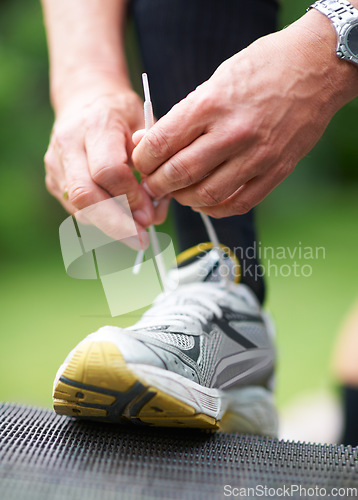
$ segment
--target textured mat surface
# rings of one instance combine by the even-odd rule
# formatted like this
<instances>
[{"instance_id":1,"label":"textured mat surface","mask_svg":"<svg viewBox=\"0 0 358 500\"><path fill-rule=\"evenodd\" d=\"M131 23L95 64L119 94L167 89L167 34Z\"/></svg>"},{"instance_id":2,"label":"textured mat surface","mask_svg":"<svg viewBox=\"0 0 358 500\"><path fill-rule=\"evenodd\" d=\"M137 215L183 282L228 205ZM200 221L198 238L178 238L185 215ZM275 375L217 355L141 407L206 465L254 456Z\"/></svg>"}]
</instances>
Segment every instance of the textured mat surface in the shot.
<instances>
[{"instance_id":1,"label":"textured mat surface","mask_svg":"<svg viewBox=\"0 0 358 500\"><path fill-rule=\"evenodd\" d=\"M340 497L357 498L358 482L358 448L285 442L272 439L230 434L211 434L198 431L137 428L87 422L78 422L66 417L57 416L51 411L0 403L0 500L41 500L84 499L88 500L137 499L211 499L230 498L246 492L253 493L247 488L256 488L256 498L266 491L266 497L275 497L273 488L287 487L291 497L302 498L317 498L312 492L312 488L325 488L328 494L332 488L353 488Z\"/></svg>"}]
</instances>

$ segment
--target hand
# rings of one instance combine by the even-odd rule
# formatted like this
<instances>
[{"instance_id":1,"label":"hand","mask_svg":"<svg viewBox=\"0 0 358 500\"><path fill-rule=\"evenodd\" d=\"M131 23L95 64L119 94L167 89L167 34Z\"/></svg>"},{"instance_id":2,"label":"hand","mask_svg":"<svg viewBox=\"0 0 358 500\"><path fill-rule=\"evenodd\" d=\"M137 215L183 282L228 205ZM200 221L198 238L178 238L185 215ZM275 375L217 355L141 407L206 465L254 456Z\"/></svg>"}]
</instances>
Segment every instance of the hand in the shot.
<instances>
[{"instance_id":1,"label":"hand","mask_svg":"<svg viewBox=\"0 0 358 500\"><path fill-rule=\"evenodd\" d=\"M289 28L259 40L221 65L212 77L170 110L141 140L142 132L135 133L134 142L139 143L133 153L133 160L138 170L147 175L146 190L158 199L169 193L179 202L216 217L222 217L245 213L258 203L292 172L298 161L309 152L321 136L333 114L354 95L352 91L352 76L354 71L356 93L358 76L352 65L338 60L334 52L336 37L328 19L320 13L311 11Z\"/></svg>"},{"instance_id":2,"label":"hand","mask_svg":"<svg viewBox=\"0 0 358 500\"><path fill-rule=\"evenodd\" d=\"M165 219L168 202L161 203L154 211L152 200L139 184L130 166L133 145L131 137L134 130L143 125L143 109L141 99L131 90L120 90L109 93L106 85L102 87L90 88L73 95L59 111L54 126L48 150L45 156L46 176L46 184L48 189L71 214L97 203L119 195L126 194L141 240L141 246L147 247L149 240L144 228L153 223L160 223ZM114 201L99 212L93 212L90 221L114 239L121 239L128 229L133 228L133 223L129 214ZM68 199L64 199L65 189L68 193Z\"/></svg>"}]
</instances>

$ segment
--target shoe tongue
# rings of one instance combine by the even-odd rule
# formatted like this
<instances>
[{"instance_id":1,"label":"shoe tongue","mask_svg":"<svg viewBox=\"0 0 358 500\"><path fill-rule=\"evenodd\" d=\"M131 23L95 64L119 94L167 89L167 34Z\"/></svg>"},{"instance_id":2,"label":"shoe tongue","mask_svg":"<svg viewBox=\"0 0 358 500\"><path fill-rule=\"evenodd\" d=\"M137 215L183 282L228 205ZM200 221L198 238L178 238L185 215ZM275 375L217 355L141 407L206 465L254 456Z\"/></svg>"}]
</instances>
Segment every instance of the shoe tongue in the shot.
<instances>
[{"instance_id":1,"label":"shoe tongue","mask_svg":"<svg viewBox=\"0 0 358 500\"><path fill-rule=\"evenodd\" d=\"M231 250L223 245L219 249L214 247L213 243L202 243L181 253L177 258L177 268L170 269L167 275L168 285L175 282L180 285L192 283L207 282L218 282L224 279L238 283L240 280L240 265L238 260Z\"/></svg>"}]
</instances>

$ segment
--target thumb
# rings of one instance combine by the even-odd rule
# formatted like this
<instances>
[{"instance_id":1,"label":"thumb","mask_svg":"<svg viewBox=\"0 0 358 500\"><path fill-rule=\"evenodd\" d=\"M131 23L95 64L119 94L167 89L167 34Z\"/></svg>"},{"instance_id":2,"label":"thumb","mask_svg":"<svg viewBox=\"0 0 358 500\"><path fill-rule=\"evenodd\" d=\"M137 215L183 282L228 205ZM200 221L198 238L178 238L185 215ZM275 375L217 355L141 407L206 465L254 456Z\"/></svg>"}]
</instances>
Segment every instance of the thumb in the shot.
<instances>
[{"instance_id":1,"label":"thumb","mask_svg":"<svg viewBox=\"0 0 358 500\"><path fill-rule=\"evenodd\" d=\"M146 132L146 130L144 129L140 129L133 133L132 137L132 141L136 147L144 136Z\"/></svg>"}]
</instances>

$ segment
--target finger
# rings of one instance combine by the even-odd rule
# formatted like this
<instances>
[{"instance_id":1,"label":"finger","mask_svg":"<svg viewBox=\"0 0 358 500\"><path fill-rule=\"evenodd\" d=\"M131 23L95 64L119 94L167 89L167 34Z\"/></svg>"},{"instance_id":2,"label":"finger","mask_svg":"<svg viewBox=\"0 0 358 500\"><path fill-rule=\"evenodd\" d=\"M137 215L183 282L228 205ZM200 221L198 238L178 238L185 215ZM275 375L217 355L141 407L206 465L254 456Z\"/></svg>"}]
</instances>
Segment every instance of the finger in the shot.
<instances>
[{"instance_id":1,"label":"finger","mask_svg":"<svg viewBox=\"0 0 358 500\"><path fill-rule=\"evenodd\" d=\"M245 214L264 199L284 178L281 172L277 171L276 173L271 173L263 175L257 176L238 189L235 193L222 203L214 207L201 207L196 209L216 218L220 218L235 215Z\"/></svg>"},{"instance_id":2,"label":"finger","mask_svg":"<svg viewBox=\"0 0 358 500\"><path fill-rule=\"evenodd\" d=\"M201 206L215 206L226 200L242 186L261 173L263 166L257 155L249 158L247 152L220 165L207 176L199 182L177 192L173 193L173 196L180 204L194 207ZM265 169L271 168L271 160L267 159L264 163Z\"/></svg>"},{"instance_id":3,"label":"finger","mask_svg":"<svg viewBox=\"0 0 358 500\"><path fill-rule=\"evenodd\" d=\"M75 215L77 221L81 223L86 225L91 224L91 221L84 215L83 211L78 211L68 200L64 198L64 190L59 187L55 179L53 179L50 175L46 174L45 183L48 190L51 194L59 200L64 207L71 215ZM138 228L139 232L141 230L140 225Z\"/></svg>"},{"instance_id":4,"label":"finger","mask_svg":"<svg viewBox=\"0 0 358 500\"><path fill-rule=\"evenodd\" d=\"M143 226L139 224L135 225L132 215L128 209L128 205L125 197L120 200L111 198L109 194L97 185L92 179L89 173L85 151L76 144L72 144L61 157L61 161L63 166L66 178L69 198L69 202L78 210L93 224L104 232L104 233L117 240L122 240L131 237L130 246L138 249L149 244L149 238L145 236L147 234ZM141 242L138 236L139 233L144 235Z\"/></svg>"},{"instance_id":5,"label":"finger","mask_svg":"<svg viewBox=\"0 0 358 500\"><path fill-rule=\"evenodd\" d=\"M44 160L46 175L52 180L49 184L49 188L55 187L63 190L66 188L66 182L64 172L60 161L58 155L55 150L51 143L45 155ZM51 190L51 194L53 194Z\"/></svg>"},{"instance_id":6,"label":"finger","mask_svg":"<svg viewBox=\"0 0 358 500\"><path fill-rule=\"evenodd\" d=\"M141 140L144 136L146 132L146 130L144 129L139 129L141 130L137 130L132 136L132 139L134 146L137 146Z\"/></svg>"},{"instance_id":7,"label":"finger","mask_svg":"<svg viewBox=\"0 0 358 500\"><path fill-rule=\"evenodd\" d=\"M147 132L134 150L132 157L135 168L142 173L147 175L153 172L162 164L170 158L176 153L190 144L205 131L206 124L204 120L204 116L197 112L198 105L190 94L188 97L176 105Z\"/></svg>"},{"instance_id":8,"label":"finger","mask_svg":"<svg viewBox=\"0 0 358 500\"><path fill-rule=\"evenodd\" d=\"M166 219L168 214L168 210L170 205L171 198L170 197L166 197L164 198L158 202L158 204L155 208L155 212L153 224L154 224L158 225L163 223Z\"/></svg>"},{"instance_id":9,"label":"finger","mask_svg":"<svg viewBox=\"0 0 358 500\"><path fill-rule=\"evenodd\" d=\"M151 200L149 196L139 184L127 163L128 157L127 158L126 144L127 138L125 132L112 126L111 130L105 133L102 131L88 131L85 138L85 144L90 174L94 182L114 197L126 194L128 201L136 219L146 227L152 223L154 212Z\"/></svg>"},{"instance_id":10,"label":"finger","mask_svg":"<svg viewBox=\"0 0 358 500\"><path fill-rule=\"evenodd\" d=\"M172 157L145 179L145 183L148 188L155 198L159 199L167 194L179 190L197 183L209 174L236 151L240 146L236 144L227 145L225 137L214 133L210 133L199 136L195 141Z\"/></svg>"},{"instance_id":11,"label":"finger","mask_svg":"<svg viewBox=\"0 0 358 500\"><path fill-rule=\"evenodd\" d=\"M58 200L67 211L72 214L77 210L64 196L67 186L65 177L63 169L58 157L56 154L54 149L50 143L49 148L45 155L44 160L46 172L45 183L47 189L51 195L58 199Z\"/></svg>"},{"instance_id":12,"label":"finger","mask_svg":"<svg viewBox=\"0 0 358 500\"><path fill-rule=\"evenodd\" d=\"M56 181L56 179L52 178L48 173L45 179L45 183L48 190L54 197L58 199L64 208L72 215L76 215L76 219L80 222L84 224L90 224L90 221L68 201L68 198L64 196L65 190L59 187ZM67 194L67 188L66 191Z\"/></svg>"},{"instance_id":13,"label":"finger","mask_svg":"<svg viewBox=\"0 0 358 500\"><path fill-rule=\"evenodd\" d=\"M76 209L69 201L64 198L64 189L62 190L58 185L55 179L53 178L48 174L47 174L45 178L45 184L47 189L49 193L57 199L68 212L72 215L75 213Z\"/></svg>"},{"instance_id":14,"label":"finger","mask_svg":"<svg viewBox=\"0 0 358 500\"><path fill-rule=\"evenodd\" d=\"M46 172L45 183L48 190L61 204L71 215L77 214L76 218L83 224L88 224L90 223L85 217L68 199L67 181L65 177L63 166L56 152L56 148L51 143L49 149L46 154L45 159Z\"/></svg>"}]
</instances>

